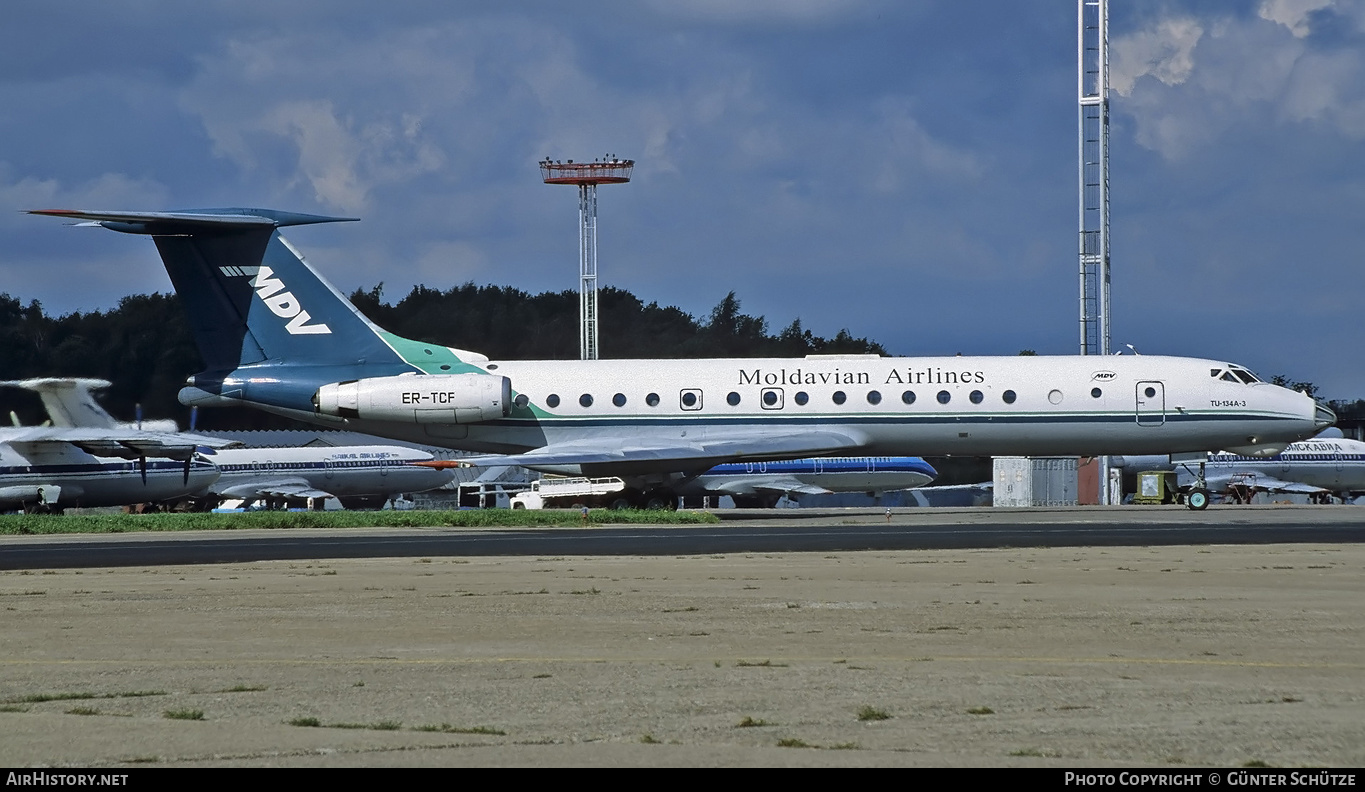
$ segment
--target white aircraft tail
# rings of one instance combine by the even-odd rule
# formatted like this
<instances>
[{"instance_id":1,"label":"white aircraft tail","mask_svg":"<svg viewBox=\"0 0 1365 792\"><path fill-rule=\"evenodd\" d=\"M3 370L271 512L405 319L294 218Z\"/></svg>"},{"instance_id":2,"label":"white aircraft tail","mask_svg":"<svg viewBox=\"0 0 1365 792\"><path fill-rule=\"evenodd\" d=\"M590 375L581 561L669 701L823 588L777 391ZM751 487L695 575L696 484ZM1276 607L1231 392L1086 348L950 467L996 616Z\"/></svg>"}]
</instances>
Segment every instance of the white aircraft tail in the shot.
<instances>
[{"instance_id":1,"label":"white aircraft tail","mask_svg":"<svg viewBox=\"0 0 1365 792\"><path fill-rule=\"evenodd\" d=\"M17 387L39 393L52 425L60 427L119 428L118 422L94 400L93 391L110 387L111 383L107 380L83 378L36 378L16 381L0 381L0 386Z\"/></svg>"}]
</instances>

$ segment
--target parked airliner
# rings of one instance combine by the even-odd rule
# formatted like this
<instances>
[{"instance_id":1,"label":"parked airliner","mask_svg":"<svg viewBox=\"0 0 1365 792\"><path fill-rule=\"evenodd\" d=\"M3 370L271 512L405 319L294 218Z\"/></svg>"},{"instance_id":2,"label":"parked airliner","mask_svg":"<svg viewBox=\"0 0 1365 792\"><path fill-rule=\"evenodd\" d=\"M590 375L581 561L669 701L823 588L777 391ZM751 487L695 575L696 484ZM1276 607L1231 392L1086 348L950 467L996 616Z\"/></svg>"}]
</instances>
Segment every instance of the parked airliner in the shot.
<instances>
[{"instance_id":1,"label":"parked airliner","mask_svg":"<svg viewBox=\"0 0 1365 792\"><path fill-rule=\"evenodd\" d=\"M194 503L209 507L224 501L240 501L245 507L260 503L269 507L312 502L318 508L326 498L334 498L347 508L379 507L396 496L439 488L455 478L451 471L413 466L434 459L431 453L411 448L392 446L361 446L282 448L227 448L240 443L180 432L173 420L155 422L164 437L174 437L197 446L203 456L199 461L202 467L210 460L221 475L198 478L199 488L167 497L193 496ZM95 400L93 391L109 387L109 381L78 378L43 378L1 383L38 392L54 427L86 430L131 428L118 422ZM224 446L219 451L209 446Z\"/></svg>"},{"instance_id":2,"label":"parked airliner","mask_svg":"<svg viewBox=\"0 0 1365 792\"><path fill-rule=\"evenodd\" d=\"M837 455L1106 455L1226 450L1245 455L1271 455L1335 422L1335 416L1305 395L1260 380L1244 368L1224 361L1160 356L890 358L878 356L812 356L796 359L494 361L474 352L401 338L369 322L278 233L280 227L350 220L261 209L207 209L174 212L34 211L153 239L185 308L207 369L191 378L179 399L189 405L250 406L313 423L495 455L475 462L529 467L542 471L628 478L641 499L723 462Z\"/></svg>"},{"instance_id":3,"label":"parked airliner","mask_svg":"<svg viewBox=\"0 0 1365 792\"><path fill-rule=\"evenodd\" d=\"M1206 458L1205 486L1212 491L1247 500L1257 492L1307 494L1319 500L1330 500L1332 494L1345 501L1365 492L1365 442L1346 438L1316 438L1291 444L1281 453L1270 457L1258 458L1224 452L1208 454ZM1124 456L1111 459L1111 464L1130 473L1154 470L1176 470L1178 487L1188 489L1198 486L1197 461L1173 464L1167 456Z\"/></svg>"},{"instance_id":4,"label":"parked airliner","mask_svg":"<svg viewBox=\"0 0 1365 792\"><path fill-rule=\"evenodd\" d=\"M109 418L106 424L78 426L68 422L67 399L79 411L86 407L77 398L82 394L93 405L88 389L110 385L100 380L38 379L0 382L4 386L21 387L40 392L48 409L50 426L0 428L0 509L34 512L60 512L67 508L115 506L176 501L208 487L219 476L218 469L198 455L198 450L236 445L233 441L168 432L160 424L157 431L132 427ZM54 402L47 394L61 392ZM94 405L107 419L108 414Z\"/></svg>"},{"instance_id":5,"label":"parked airliner","mask_svg":"<svg viewBox=\"0 0 1365 792\"><path fill-rule=\"evenodd\" d=\"M221 472L219 479L207 488L207 494L221 501L241 501L246 508L255 503L276 506L312 501L316 509L327 498L335 498L346 508L377 508L401 494L410 494L438 488L453 480L455 472L417 465L434 459L430 453L405 446L366 446L236 449L220 451L210 457Z\"/></svg>"}]
</instances>

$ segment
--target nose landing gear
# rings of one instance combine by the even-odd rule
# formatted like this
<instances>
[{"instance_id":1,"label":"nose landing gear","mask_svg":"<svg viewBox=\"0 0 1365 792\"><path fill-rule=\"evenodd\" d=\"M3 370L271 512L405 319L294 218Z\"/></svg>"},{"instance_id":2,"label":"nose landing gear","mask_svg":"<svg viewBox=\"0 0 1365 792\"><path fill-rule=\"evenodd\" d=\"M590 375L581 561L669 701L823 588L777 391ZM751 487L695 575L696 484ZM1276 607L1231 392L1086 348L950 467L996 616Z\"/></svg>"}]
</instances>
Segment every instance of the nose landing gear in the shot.
<instances>
[{"instance_id":1,"label":"nose landing gear","mask_svg":"<svg viewBox=\"0 0 1365 792\"><path fill-rule=\"evenodd\" d=\"M1186 505L1192 510L1205 510L1209 503L1209 494L1206 477L1206 463L1202 460L1198 465L1195 486L1191 489L1186 498Z\"/></svg>"}]
</instances>

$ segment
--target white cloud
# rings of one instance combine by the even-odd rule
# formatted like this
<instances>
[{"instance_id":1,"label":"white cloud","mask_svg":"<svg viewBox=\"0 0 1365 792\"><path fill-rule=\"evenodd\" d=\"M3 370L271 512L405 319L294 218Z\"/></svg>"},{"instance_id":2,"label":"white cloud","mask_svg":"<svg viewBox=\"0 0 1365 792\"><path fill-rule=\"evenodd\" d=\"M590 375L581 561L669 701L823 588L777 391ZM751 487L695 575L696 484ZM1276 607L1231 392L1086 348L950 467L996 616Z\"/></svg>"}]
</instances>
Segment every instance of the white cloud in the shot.
<instances>
[{"instance_id":1,"label":"white cloud","mask_svg":"<svg viewBox=\"0 0 1365 792\"><path fill-rule=\"evenodd\" d=\"M1169 86L1184 83L1194 68L1193 52L1204 32L1203 26L1193 17L1163 19L1149 29L1111 39L1110 87L1120 95L1129 95L1140 77L1150 75Z\"/></svg>"},{"instance_id":2,"label":"white cloud","mask_svg":"<svg viewBox=\"0 0 1365 792\"><path fill-rule=\"evenodd\" d=\"M1297 38L1304 38L1310 33L1309 18L1311 12L1334 6L1334 0L1262 0L1258 13L1261 18L1283 25Z\"/></svg>"},{"instance_id":3,"label":"white cloud","mask_svg":"<svg viewBox=\"0 0 1365 792\"><path fill-rule=\"evenodd\" d=\"M1262 127L1267 123L1306 123L1352 140L1365 137L1365 58L1355 49L1337 48L1315 41L1307 27L1310 12L1330 6L1322 2L1280 0L1262 4L1260 17L1174 18L1162 20L1142 31L1115 37L1111 87L1120 95L1114 109L1136 119L1136 142L1173 160L1184 158L1241 127ZM1347 17L1335 14L1322 18L1332 24L1347 24ZM1148 74L1156 80L1141 80Z\"/></svg>"},{"instance_id":4,"label":"white cloud","mask_svg":"<svg viewBox=\"0 0 1365 792\"><path fill-rule=\"evenodd\" d=\"M439 30L404 30L363 44L326 38L288 37L230 43L222 53L201 57L202 70L182 94L180 104L200 118L218 153L250 171L266 171L280 190L306 184L320 203L353 212L362 210L372 189L440 169L447 160L426 124L432 103L423 96L440 96L445 102L461 95L469 65L457 57L421 60L440 45ZM282 143L293 150L293 161L281 169L278 150Z\"/></svg>"}]
</instances>

